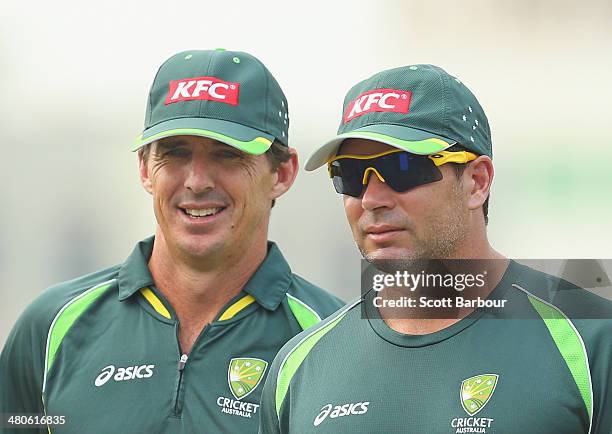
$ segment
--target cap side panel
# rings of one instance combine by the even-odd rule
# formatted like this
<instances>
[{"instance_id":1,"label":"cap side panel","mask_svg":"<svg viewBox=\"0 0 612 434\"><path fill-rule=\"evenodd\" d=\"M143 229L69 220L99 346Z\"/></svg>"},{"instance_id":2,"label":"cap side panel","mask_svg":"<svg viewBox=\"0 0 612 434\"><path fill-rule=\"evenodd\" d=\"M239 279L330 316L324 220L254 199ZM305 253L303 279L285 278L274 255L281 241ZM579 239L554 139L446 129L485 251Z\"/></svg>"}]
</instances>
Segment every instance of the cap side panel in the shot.
<instances>
[{"instance_id":1,"label":"cap side panel","mask_svg":"<svg viewBox=\"0 0 612 434\"><path fill-rule=\"evenodd\" d=\"M268 110L269 88L270 88L269 83L269 77L265 70L265 67L259 59L255 58L255 62L259 67L264 77L264 101L263 99L264 107L264 114L265 112L264 120L265 130L270 132L270 120L269 118L270 114Z\"/></svg>"},{"instance_id":2,"label":"cap side panel","mask_svg":"<svg viewBox=\"0 0 612 434\"><path fill-rule=\"evenodd\" d=\"M451 134L449 126L450 102L450 93L449 84L447 79L448 77L444 74L439 71L435 70L439 77L442 84L443 94L443 116L442 123L444 130L445 134Z\"/></svg>"},{"instance_id":3,"label":"cap side panel","mask_svg":"<svg viewBox=\"0 0 612 434\"><path fill-rule=\"evenodd\" d=\"M152 102L153 100L152 95L154 90L154 86L152 84L149 90L147 101L147 110L145 114L145 128L150 122L152 115L153 108L153 104ZM156 82L159 74L165 64L168 60L166 60L158 69L155 75L153 82L154 83Z\"/></svg>"},{"instance_id":4,"label":"cap side panel","mask_svg":"<svg viewBox=\"0 0 612 434\"><path fill-rule=\"evenodd\" d=\"M264 109L265 117L264 119L265 131L270 131L270 120L269 118L270 114L268 110L269 88L269 77L264 68L263 64L258 59L254 59L257 61L254 63L258 64L264 77L265 88L264 89Z\"/></svg>"}]
</instances>

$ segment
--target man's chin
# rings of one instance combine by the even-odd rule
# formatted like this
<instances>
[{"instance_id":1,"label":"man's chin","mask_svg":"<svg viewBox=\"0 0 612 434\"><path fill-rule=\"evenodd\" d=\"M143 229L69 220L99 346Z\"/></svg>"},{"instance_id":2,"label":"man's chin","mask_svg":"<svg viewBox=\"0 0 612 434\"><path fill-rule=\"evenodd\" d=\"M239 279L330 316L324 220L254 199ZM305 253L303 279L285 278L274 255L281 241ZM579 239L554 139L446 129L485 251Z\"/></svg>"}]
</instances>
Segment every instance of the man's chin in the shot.
<instances>
[{"instance_id":1,"label":"man's chin","mask_svg":"<svg viewBox=\"0 0 612 434\"><path fill-rule=\"evenodd\" d=\"M369 249L361 249L362 256L369 262L384 261L397 261L423 259L422 255L416 250L403 247L387 246L389 247L381 247Z\"/></svg>"},{"instance_id":2,"label":"man's chin","mask_svg":"<svg viewBox=\"0 0 612 434\"><path fill-rule=\"evenodd\" d=\"M218 252L223 249L223 242L222 242L209 234L205 235L193 236L186 237L177 243L180 250L186 255L195 258L200 258L205 259Z\"/></svg>"},{"instance_id":3,"label":"man's chin","mask_svg":"<svg viewBox=\"0 0 612 434\"><path fill-rule=\"evenodd\" d=\"M407 249L388 248L370 251L366 253L362 252L363 257L376 269L384 273L393 274L399 271L407 271L415 273L428 269L432 266L432 260L428 255L424 255L419 252Z\"/></svg>"}]
</instances>

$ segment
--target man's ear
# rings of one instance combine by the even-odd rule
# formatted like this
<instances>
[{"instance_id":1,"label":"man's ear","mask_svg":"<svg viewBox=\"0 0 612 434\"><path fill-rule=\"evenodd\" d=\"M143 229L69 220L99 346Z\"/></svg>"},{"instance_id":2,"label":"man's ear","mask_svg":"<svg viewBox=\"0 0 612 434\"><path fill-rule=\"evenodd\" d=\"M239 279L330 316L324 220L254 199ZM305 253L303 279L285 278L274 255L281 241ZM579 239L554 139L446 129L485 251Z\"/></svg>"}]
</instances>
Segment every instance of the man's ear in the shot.
<instances>
[{"instance_id":1,"label":"man's ear","mask_svg":"<svg viewBox=\"0 0 612 434\"><path fill-rule=\"evenodd\" d=\"M290 158L285 162L281 163L275 173L275 181L272 187L270 199L276 199L286 192L293 184L298 172L299 168L297 151L293 148L289 147L288 150L290 154Z\"/></svg>"},{"instance_id":2,"label":"man's ear","mask_svg":"<svg viewBox=\"0 0 612 434\"><path fill-rule=\"evenodd\" d=\"M152 186L148 170L148 158L151 156L145 154L142 148L138 150L139 171L139 175L141 183L145 190L150 194L152 194Z\"/></svg>"},{"instance_id":3,"label":"man's ear","mask_svg":"<svg viewBox=\"0 0 612 434\"><path fill-rule=\"evenodd\" d=\"M463 172L469 179L469 191L468 208L471 210L481 208L489 195L494 173L493 163L490 157L482 155L470 163L467 169Z\"/></svg>"}]
</instances>

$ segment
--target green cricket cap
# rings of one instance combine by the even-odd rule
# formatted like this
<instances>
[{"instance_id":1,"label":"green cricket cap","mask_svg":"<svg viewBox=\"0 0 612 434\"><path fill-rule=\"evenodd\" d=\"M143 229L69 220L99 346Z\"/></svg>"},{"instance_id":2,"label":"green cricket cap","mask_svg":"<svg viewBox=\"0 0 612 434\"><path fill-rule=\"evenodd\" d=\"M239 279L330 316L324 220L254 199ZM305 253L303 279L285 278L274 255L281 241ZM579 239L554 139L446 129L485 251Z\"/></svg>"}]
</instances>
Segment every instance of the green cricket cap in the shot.
<instances>
[{"instance_id":1,"label":"green cricket cap","mask_svg":"<svg viewBox=\"0 0 612 434\"><path fill-rule=\"evenodd\" d=\"M287 100L277 81L261 61L248 53L217 49L187 51L176 54L164 62L158 70L149 93L143 133L137 139L133 146L134 151L145 145L162 138L180 135L192 135L212 138L251 154L262 154L267 151L275 139L287 147L289 121Z\"/></svg>"},{"instance_id":2,"label":"green cricket cap","mask_svg":"<svg viewBox=\"0 0 612 434\"><path fill-rule=\"evenodd\" d=\"M484 111L474 95L458 78L452 76L440 67L426 64L420 64L382 71L352 87L344 99L342 119L336 136L315 151L306 163L305 169L310 171L320 167L336 154L343 140L350 138L360 138L378 141L412 153L426 155L442 151L455 144L459 144L479 155L492 156L492 149L490 128Z\"/></svg>"}]
</instances>

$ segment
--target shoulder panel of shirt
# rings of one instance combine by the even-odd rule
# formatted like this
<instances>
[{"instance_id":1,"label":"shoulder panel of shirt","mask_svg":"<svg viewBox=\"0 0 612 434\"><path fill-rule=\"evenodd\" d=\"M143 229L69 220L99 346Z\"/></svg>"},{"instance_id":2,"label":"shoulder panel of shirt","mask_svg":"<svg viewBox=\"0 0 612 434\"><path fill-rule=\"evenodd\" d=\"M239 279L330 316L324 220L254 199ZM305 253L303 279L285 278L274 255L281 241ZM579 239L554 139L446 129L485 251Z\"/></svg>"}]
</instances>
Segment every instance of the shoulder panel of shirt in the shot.
<instances>
[{"instance_id":1,"label":"shoulder panel of shirt","mask_svg":"<svg viewBox=\"0 0 612 434\"><path fill-rule=\"evenodd\" d=\"M68 313L63 319L78 317L89 300L86 295L97 287L111 288L114 284L119 266L115 266L55 285L43 291L22 313L9 334L0 359L0 381L3 385L0 401L2 411L42 412L42 391L50 347L57 349L62 337L62 330L66 331L71 325L70 321L55 321L64 313ZM58 325L57 332L53 337L56 346L50 344L54 322ZM81 299L81 303L73 303ZM72 305L72 309L67 308Z\"/></svg>"},{"instance_id":2,"label":"shoulder panel of shirt","mask_svg":"<svg viewBox=\"0 0 612 434\"><path fill-rule=\"evenodd\" d=\"M317 324L302 332L295 336L284 345L275 358L270 371L269 376L271 384L273 384L272 389L269 393L274 395L273 400L276 414L279 415L282 404L289 388L289 385L293 377L308 355L322 338L331 331L346 317L347 313L358 306L362 300L360 298L355 301L347 305Z\"/></svg>"},{"instance_id":3,"label":"shoulder panel of shirt","mask_svg":"<svg viewBox=\"0 0 612 434\"><path fill-rule=\"evenodd\" d=\"M513 287L525 294L546 325L561 355L564 359L585 403L593 432L600 432L602 426L609 430L612 425L612 418L605 409L609 407L612 396L612 379L610 375L612 363L612 302L561 278L531 268L513 261L517 273Z\"/></svg>"}]
</instances>

